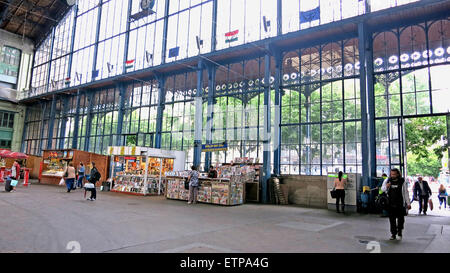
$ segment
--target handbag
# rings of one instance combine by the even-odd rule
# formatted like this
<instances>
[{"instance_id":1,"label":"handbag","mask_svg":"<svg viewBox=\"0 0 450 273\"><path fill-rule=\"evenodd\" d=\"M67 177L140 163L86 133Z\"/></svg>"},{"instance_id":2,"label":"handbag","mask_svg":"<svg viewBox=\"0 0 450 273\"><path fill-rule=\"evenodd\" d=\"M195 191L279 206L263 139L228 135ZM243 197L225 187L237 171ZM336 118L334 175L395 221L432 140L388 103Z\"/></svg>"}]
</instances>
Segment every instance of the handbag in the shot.
<instances>
[{"instance_id":1,"label":"handbag","mask_svg":"<svg viewBox=\"0 0 450 273\"><path fill-rule=\"evenodd\" d=\"M14 187L17 186L18 182L17 180L12 180L10 184L10 185Z\"/></svg>"},{"instance_id":2,"label":"handbag","mask_svg":"<svg viewBox=\"0 0 450 273\"><path fill-rule=\"evenodd\" d=\"M337 198L337 193L335 188L333 188L330 192L331 196L333 199Z\"/></svg>"},{"instance_id":3,"label":"handbag","mask_svg":"<svg viewBox=\"0 0 450 273\"><path fill-rule=\"evenodd\" d=\"M185 190L189 190L189 181L187 178L184 182L184 186Z\"/></svg>"},{"instance_id":4,"label":"handbag","mask_svg":"<svg viewBox=\"0 0 450 273\"><path fill-rule=\"evenodd\" d=\"M431 199L428 200L429 205L431 212L433 209L433 203Z\"/></svg>"}]
</instances>

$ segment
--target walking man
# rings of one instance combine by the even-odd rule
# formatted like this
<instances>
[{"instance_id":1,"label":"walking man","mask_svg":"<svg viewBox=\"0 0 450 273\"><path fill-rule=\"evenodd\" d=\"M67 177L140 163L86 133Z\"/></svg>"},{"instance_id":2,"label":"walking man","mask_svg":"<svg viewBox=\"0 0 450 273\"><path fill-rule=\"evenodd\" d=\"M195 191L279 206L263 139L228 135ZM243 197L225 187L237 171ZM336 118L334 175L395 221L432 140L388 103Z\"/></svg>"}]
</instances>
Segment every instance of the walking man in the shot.
<instances>
[{"instance_id":1,"label":"walking man","mask_svg":"<svg viewBox=\"0 0 450 273\"><path fill-rule=\"evenodd\" d=\"M419 202L419 214L423 213L422 212L423 210L424 215L427 215L428 203L428 201L432 194L432 192L426 180L425 182L422 177L418 177L418 181L416 182L415 183L413 191L415 196L418 198Z\"/></svg>"},{"instance_id":2,"label":"walking man","mask_svg":"<svg viewBox=\"0 0 450 273\"><path fill-rule=\"evenodd\" d=\"M94 202L96 199L96 183L101 179L101 175L95 165L95 162L92 162L91 165L91 170L90 175L89 182L93 184L93 187L90 188L91 194L90 198L87 199Z\"/></svg>"},{"instance_id":3,"label":"walking man","mask_svg":"<svg viewBox=\"0 0 450 273\"><path fill-rule=\"evenodd\" d=\"M387 193L388 199L388 209L387 209L389 216L391 236L390 240L396 240L396 235L400 241L402 238L402 232L404 228L405 217L407 213L411 208L408 189L404 179L401 175L399 169L392 169L390 173L390 177L384 181L382 186L382 190Z\"/></svg>"}]
</instances>

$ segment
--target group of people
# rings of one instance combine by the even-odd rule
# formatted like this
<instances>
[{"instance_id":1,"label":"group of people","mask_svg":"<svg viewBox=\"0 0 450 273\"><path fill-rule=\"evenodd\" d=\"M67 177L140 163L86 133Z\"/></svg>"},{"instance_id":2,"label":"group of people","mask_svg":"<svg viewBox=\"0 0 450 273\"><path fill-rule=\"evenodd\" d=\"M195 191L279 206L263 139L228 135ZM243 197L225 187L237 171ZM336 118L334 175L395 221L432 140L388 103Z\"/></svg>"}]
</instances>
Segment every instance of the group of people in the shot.
<instances>
[{"instance_id":1,"label":"group of people","mask_svg":"<svg viewBox=\"0 0 450 273\"><path fill-rule=\"evenodd\" d=\"M419 214L427 214L429 200L432 195L432 191L427 181L426 181L421 177L418 178L413 187L413 199L409 198L408 184L402 176L398 169L391 169L389 177L383 173L384 180L380 189L380 194L385 194L386 198L385 206L383 209L389 218L391 235L390 240L402 239L405 220L405 217L411 209L411 204L414 200L419 202ZM334 187L336 195L336 211L339 213L345 209L345 189L347 181L344 177L342 172L340 172L334 182ZM441 184L439 190L439 209L441 209L443 203L446 209L447 197L448 195L445 186Z\"/></svg>"},{"instance_id":2,"label":"group of people","mask_svg":"<svg viewBox=\"0 0 450 273\"><path fill-rule=\"evenodd\" d=\"M74 167L72 162L70 162L65 170L63 178L67 188L67 192L69 193L77 187L82 188L84 187L86 191L91 191L91 196L86 200L92 201L96 201L96 188L95 184L99 181L101 177L100 173L96 167L95 162L91 162L90 174L89 178L83 186L83 181L86 176L86 170L84 165L81 161L78 168L78 172ZM74 181L77 180L77 183ZM78 174L78 179L77 177Z\"/></svg>"}]
</instances>

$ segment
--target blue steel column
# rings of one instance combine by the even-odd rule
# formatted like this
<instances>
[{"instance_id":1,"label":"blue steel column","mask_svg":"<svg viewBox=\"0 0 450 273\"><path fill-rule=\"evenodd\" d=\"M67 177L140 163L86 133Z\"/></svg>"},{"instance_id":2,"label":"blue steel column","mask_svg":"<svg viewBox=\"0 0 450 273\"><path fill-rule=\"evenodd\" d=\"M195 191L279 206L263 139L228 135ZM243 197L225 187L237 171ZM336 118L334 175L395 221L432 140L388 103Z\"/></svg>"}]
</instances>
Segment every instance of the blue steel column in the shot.
<instances>
[{"instance_id":1,"label":"blue steel column","mask_svg":"<svg viewBox=\"0 0 450 273\"><path fill-rule=\"evenodd\" d=\"M265 55L265 67L264 90L264 136L263 143L263 178L261 188L261 197L262 203L268 203L268 181L271 176L271 163L270 148L271 126L271 111L270 107L271 103L270 90L270 65L271 57L268 52ZM269 50L268 45L265 49Z\"/></svg>"},{"instance_id":2,"label":"blue steel column","mask_svg":"<svg viewBox=\"0 0 450 273\"><path fill-rule=\"evenodd\" d=\"M274 137L273 141L274 159L273 158L274 164L274 168L273 172L275 176L280 174L280 164L281 148L280 150L281 140L281 92L280 90L281 86L282 60L281 53L277 48L274 52L276 69L275 74L274 88L275 92L274 105L275 109L274 126Z\"/></svg>"},{"instance_id":3,"label":"blue steel column","mask_svg":"<svg viewBox=\"0 0 450 273\"><path fill-rule=\"evenodd\" d=\"M84 151L89 151L90 147L90 139L92 123L92 113L93 103L94 91L92 91L87 94L88 106L86 121L85 144L84 142Z\"/></svg>"},{"instance_id":4,"label":"blue steel column","mask_svg":"<svg viewBox=\"0 0 450 273\"><path fill-rule=\"evenodd\" d=\"M29 107L25 107L25 112L24 125L22 137L21 148L21 152L23 153L27 153L29 152L25 151L25 141L27 138L27 132L28 122L27 124L28 117L30 110L29 112Z\"/></svg>"},{"instance_id":5,"label":"blue steel column","mask_svg":"<svg viewBox=\"0 0 450 273\"><path fill-rule=\"evenodd\" d=\"M62 115L60 132L59 139L60 137L59 147L57 148L61 149L64 149L64 139L66 131L66 126L67 124L69 107L68 106L68 96L64 96L62 100Z\"/></svg>"},{"instance_id":6,"label":"blue steel column","mask_svg":"<svg viewBox=\"0 0 450 273\"><path fill-rule=\"evenodd\" d=\"M216 49L217 42L216 38L217 34L217 1L219 0L213 0L213 7L212 12L213 12L212 16L212 20L211 45L211 51L215 51Z\"/></svg>"},{"instance_id":7,"label":"blue steel column","mask_svg":"<svg viewBox=\"0 0 450 273\"><path fill-rule=\"evenodd\" d=\"M376 177L377 173L376 164L377 166L376 157L376 133L375 110L375 103L374 80L374 72L373 49L373 36L371 31L366 30L366 55L366 77L367 81L368 113L368 132L369 154L369 169L371 177Z\"/></svg>"},{"instance_id":8,"label":"blue steel column","mask_svg":"<svg viewBox=\"0 0 450 273\"><path fill-rule=\"evenodd\" d=\"M99 0L98 9L98 13L96 29L96 34L94 50L93 63L92 70L91 70L92 72L96 70L97 61L98 51L98 47L100 31L101 19L102 12L103 0Z\"/></svg>"},{"instance_id":9,"label":"blue steel column","mask_svg":"<svg viewBox=\"0 0 450 273\"><path fill-rule=\"evenodd\" d=\"M122 137L122 133L124 116L125 96L126 90L126 86L123 84L118 84L116 88L119 88L119 92L120 96L119 101L118 118L118 122L116 134L116 146L122 146L122 142L121 141Z\"/></svg>"},{"instance_id":10,"label":"blue steel column","mask_svg":"<svg viewBox=\"0 0 450 273\"><path fill-rule=\"evenodd\" d=\"M42 112L41 116L41 120L40 125L41 123L40 133L39 137L40 137L39 149L38 154L42 154L41 153L43 149L43 141L44 127L45 113L47 109L47 103L45 102L41 102L41 108Z\"/></svg>"},{"instance_id":11,"label":"blue steel column","mask_svg":"<svg viewBox=\"0 0 450 273\"><path fill-rule=\"evenodd\" d=\"M78 5L74 5L74 20L71 37L71 43L69 57L68 66L68 70L67 77L71 77L72 68L73 58L73 54L75 42L75 38L77 22L78 9Z\"/></svg>"},{"instance_id":12,"label":"blue steel column","mask_svg":"<svg viewBox=\"0 0 450 273\"><path fill-rule=\"evenodd\" d=\"M123 66L124 64L123 74L125 74L127 73L126 68L126 61L128 61L128 50L129 46L130 28L130 23L131 25L130 19L132 8L132 0L128 0L129 4L128 2L127 21L127 23L125 37L124 55ZM137 61L138 60L135 60L135 64Z\"/></svg>"},{"instance_id":13,"label":"blue steel column","mask_svg":"<svg viewBox=\"0 0 450 273\"><path fill-rule=\"evenodd\" d=\"M47 145L47 149L51 149L52 147L52 143L54 126L56 110L56 97L54 94L52 97L52 102L51 106L50 115L48 123L48 134Z\"/></svg>"},{"instance_id":14,"label":"blue steel column","mask_svg":"<svg viewBox=\"0 0 450 273\"><path fill-rule=\"evenodd\" d=\"M368 107L367 76L367 67L366 46L367 48L366 29L364 23L359 23L358 26L359 52L360 70L360 86L361 108L361 131L362 173L362 186L370 186L370 171L369 132L368 133L369 127Z\"/></svg>"},{"instance_id":15,"label":"blue steel column","mask_svg":"<svg viewBox=\"0 0 450 273\"><path fill-rule=\"evenodd\" d=\"M52 42L51 43L50 54L48 63L47 74L47 78L45 83L46 85L46 93L48 93L49 92L50 80L51 67L53 54L54 43L55 35L55 28L52 29L51 38Z\"/></svg>"},{"instance_id":16,"label":"blue steel column","mask_svg":"<svg viewBox=\"0 0 450 273\"><path fill-rule=\"evenodd\" d=\"M77 91L77 98L74 122L74 131L72 143L72 149L77 149L78 143L79 124L79 116L80 108L81 96L79 88Z\"/></svg>"},{"instance_id":17,"label":"blue steel column","mask_svg":"<svg viewBox=\"0 0 450 273\"><path fill-rule=\"evenodd\" d=\"M282 35L282 4L282 0L277 0L277 34L278 36Z\"/></svg>"},{"instance_id":18,"label":"blue steel column","mask_svg":"<svg viewBox=\"0 0 450 273\"><path fill-rule=\"evenodd\" d=\"M211 65L208 65L208 90L209 88L208 95L207 117L206 128L206 144L212 144L212 138L213 118L214 99L215 89L215 78L216 70L215 66ZM205 155L205 171L211 164L211 162L212 152L207 152Z\"/></svg>"},{"instance_id":19,"label":"blue steel column","mask_svg":"<svg viewBox=\"0 0 450 273\"><path fill-rule=\"evenodd\" d=\"M156 125L155 140L154 147L160 149L161 148L162 130L163 119L163 115L165 107L165 80L166 80L164 76L158 78L158 87L159 85L158 96L157 116Z\"/></svg>"},{"instance_id":20,"label":"blue steel column","mask_svg":"<svg viewBox=\"0 0 450 273\"><path fill-rule=\"evenodd\" d=\"M164 24L163 28L162 51L162 57L161 64L165 64L166 62L167 41L168 25L168 21L169 7L170 1L166 1L165 5Z\"/></svg>"},{"instance_id":21,"label":"blue steel column","mask_svg":"<svg viewBox=\"0 0 450 273\"><path fill-rule=\"evenodd\" d=\"M194 140L194 159L193 166L199 167L201 163L202 143L202 136L203 116L202 97L203 93L202 89L203 85L203 59L200 59L198 63L197 74L197 92L195 95L195 107Z\"/></svg>"}]
</instances>

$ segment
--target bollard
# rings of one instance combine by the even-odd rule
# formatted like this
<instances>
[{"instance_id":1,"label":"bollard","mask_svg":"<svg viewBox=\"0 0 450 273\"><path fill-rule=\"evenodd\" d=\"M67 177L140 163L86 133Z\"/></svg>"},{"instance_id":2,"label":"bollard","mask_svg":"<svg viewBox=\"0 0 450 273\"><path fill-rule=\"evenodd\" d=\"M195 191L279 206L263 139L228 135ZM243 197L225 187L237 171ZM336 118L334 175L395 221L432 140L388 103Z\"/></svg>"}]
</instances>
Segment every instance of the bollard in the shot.
<instances>
[{"instance_id":1,"label":"bollard","mask_svg":"<svg viewBox=\"0 0 450 273\"><path fill-rule=\"evenodd\" d=\"M24 187L28 187L29 176L30 170L31 169L25 168L24 171L24 181L23 185Z\"/></svg>"}]
</instances>

